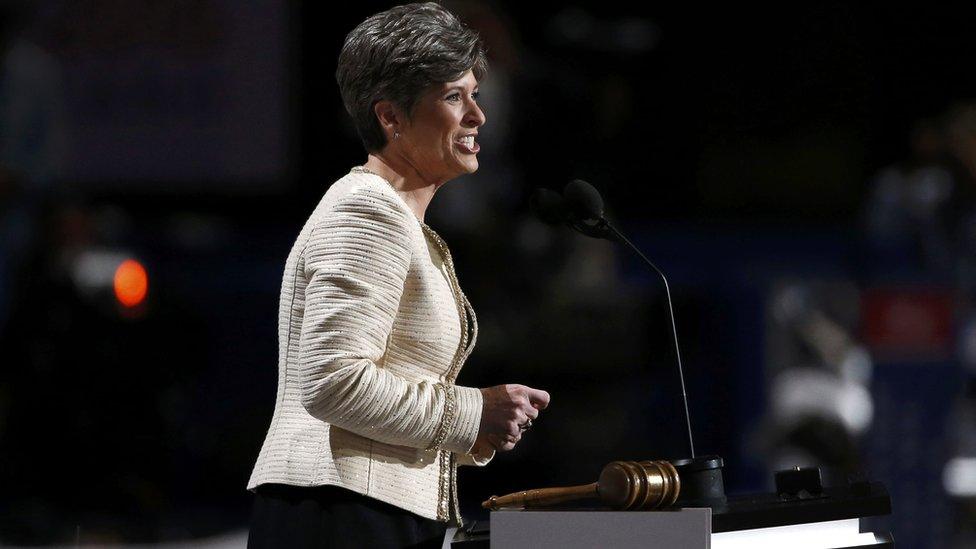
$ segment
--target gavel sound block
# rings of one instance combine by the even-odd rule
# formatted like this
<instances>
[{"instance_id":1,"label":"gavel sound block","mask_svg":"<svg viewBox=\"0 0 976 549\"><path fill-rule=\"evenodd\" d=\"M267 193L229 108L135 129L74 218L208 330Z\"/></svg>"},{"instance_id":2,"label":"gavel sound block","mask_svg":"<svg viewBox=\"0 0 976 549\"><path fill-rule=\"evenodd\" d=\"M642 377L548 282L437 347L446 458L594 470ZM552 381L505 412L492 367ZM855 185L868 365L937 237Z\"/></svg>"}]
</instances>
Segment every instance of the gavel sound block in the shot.
<instances>
[{"instance_id":1,"label":"gavel sound block","mask_svg":"<svg viewBox=\"0 0 976 549\"><path fill-rule=\"evenodd\" d=\"M528 490L502 496L493 496L481 504L487 509L543 507L580 499L597 498L606 505L621 510L647 510L674 505L680 493L680 481L677 470L669 461L615 461L604 467L597 482L576 486Z\"/></svg>"}]
</instances>

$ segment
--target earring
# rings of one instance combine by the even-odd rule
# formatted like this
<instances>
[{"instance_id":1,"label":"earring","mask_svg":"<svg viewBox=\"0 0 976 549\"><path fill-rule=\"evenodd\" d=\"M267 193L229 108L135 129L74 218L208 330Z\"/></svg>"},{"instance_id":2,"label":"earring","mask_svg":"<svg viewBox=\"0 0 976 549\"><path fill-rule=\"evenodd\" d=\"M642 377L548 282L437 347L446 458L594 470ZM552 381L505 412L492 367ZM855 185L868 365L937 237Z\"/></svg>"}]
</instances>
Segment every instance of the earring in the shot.
<instances>
[{"instance_id":1,"label":"earring","mask_svg":"<svg viewBox=\"0 0 976 549\"><path fill-rule=\"evenodd\" d=\"M395 139L397 139L401 136L400 135L398 131L395 131L393 135L394 140Z\"/></svg>"}]
</instances>

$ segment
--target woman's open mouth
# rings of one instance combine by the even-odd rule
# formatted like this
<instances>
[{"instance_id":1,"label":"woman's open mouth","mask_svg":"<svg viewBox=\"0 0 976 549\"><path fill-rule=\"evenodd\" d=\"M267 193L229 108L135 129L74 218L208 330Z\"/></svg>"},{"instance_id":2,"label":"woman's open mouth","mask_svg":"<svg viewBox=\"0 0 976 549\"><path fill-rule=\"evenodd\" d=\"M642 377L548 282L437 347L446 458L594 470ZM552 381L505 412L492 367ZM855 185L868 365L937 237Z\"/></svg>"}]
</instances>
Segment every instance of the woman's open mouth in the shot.
<instances>
[{"instance_id":1,"label":"woman's open mouth","mask_svg":"<svg viewBox=\"0 0 976 549\"><path fill-rule=\"evenodd\" d=\"M475 142L475 135L471 134L460 138L455 141L455 143L461 151L470 154L477 154L480 150L480 145Z\"/></svg>"}]
</instances>

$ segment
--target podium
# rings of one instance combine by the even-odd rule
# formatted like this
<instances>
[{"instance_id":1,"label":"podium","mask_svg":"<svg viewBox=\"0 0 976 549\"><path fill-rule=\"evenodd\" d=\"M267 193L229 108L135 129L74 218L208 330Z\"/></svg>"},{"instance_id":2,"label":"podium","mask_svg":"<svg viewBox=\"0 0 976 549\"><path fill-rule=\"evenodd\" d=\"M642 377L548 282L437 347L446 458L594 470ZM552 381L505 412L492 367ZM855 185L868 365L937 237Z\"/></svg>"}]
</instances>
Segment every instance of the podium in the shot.
<instances>
[{"instance_id":1,"label":"podium","mask_svg":"<svg viewBox=\"0 0 976 549\"><path fill-rule=\"evenodd\" d=\"M614 511L591 507L553 509L505 510L492 512L489 525L477 522L456 532L451 544L452 549L502 548L507 549L639 548L694 549L762 549L766 548L815 549L894 548L894 542L889 533L861 532L860 518L890 514L890 498L881 483L864 483L825 490L822 494L786 497L776 494L766 494L729 497L726 504L709 508L684 508L655 511Z\"/></svg>"},{"instance_id":2,"label":"podium","mask_svg":"<svg viewBox=\"0 0 976 549\"><path fill-rule=\"evenodd\" d=\"M700 549L710 547L711 513L709 508L690 508L670 511L644 512L610 511L500 511L492 512L490 548L567 548L584 547L588 548L643 549L655 547L674 549Z\"/></svg>"}]
</instances>

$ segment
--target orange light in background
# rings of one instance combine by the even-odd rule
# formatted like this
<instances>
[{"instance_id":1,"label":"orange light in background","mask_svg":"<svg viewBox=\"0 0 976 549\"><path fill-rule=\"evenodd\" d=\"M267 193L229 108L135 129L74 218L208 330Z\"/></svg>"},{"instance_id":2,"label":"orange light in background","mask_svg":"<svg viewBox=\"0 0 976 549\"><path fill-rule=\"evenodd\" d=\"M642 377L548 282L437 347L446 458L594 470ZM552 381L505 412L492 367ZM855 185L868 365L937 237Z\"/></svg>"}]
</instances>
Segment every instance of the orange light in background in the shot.
<instances>
[{"instance_id":1,"label":"orange light in background","mask_svg":"<svg viewBox=\"0 0 976 549\"><path fill-rule=\"evenodd\" d=\"M114 290L116 297L121 304L127 307L134 307L143 302L146 296L148 288L148 278L146 270L138 261L131 259L127 259L121 263L115 271L114 280Z\"/></svg>"}]
</instances>

